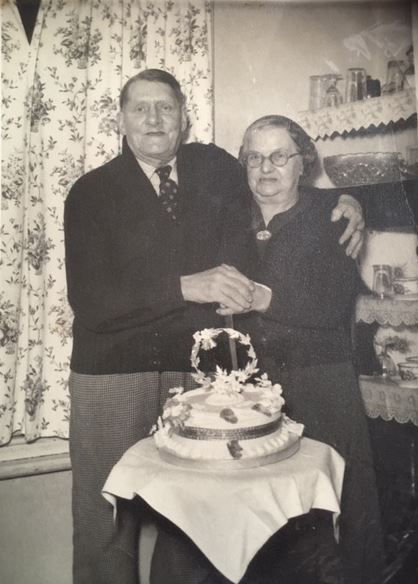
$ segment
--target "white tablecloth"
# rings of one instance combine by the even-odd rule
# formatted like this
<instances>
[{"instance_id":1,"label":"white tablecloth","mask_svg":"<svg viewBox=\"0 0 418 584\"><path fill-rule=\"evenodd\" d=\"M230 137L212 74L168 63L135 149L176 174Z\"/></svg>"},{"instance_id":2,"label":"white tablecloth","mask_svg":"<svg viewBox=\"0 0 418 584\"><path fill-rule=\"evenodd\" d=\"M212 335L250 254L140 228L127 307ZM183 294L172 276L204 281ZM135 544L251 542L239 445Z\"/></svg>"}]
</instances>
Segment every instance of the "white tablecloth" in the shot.
<instances>
[{"instance_id":1,"label":"white tablecloth","mask_svg":"<svg viewBox=\"0 0 418 584\"><path fill-rule=\"evenodd\" d=\"M116 498L132 499L137 495L183 530L205 554L218 570L233 582L238 582L245 572L249 563L257 552L275 532L285 525L289 519L306 513L313 508L325 509L334 513L334 519L338 516L344 469L344 462L341 456L328 445L302 437L299 451L290 458L262 467L252 469L227 471L200 470L180 467L161 460L152 438L146 438L130 448L112 470L103 488L103 496L116 507Z\"/></svg>"}]
</instances>

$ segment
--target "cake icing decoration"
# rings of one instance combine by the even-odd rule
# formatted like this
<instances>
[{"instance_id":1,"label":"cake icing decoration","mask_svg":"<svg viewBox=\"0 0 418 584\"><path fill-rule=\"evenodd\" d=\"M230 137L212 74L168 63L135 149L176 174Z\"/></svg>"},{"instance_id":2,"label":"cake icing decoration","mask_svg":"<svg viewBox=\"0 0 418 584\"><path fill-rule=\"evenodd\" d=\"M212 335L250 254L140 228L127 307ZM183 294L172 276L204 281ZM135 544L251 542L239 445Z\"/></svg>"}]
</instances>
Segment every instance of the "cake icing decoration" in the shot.
<instances>
[{"instance_id":1,"label":"cake icing decoration","mask_svg":"<svg viewBox=\"0 0 418 584\"><path fill-rule=\"evenodd\" d=\"M229 442L227 442L227 447L231 455L234 459L238 459L242 457L242 453L243 449L239 443L238 440L232 440Z\"/></svg>"},{"instance_id":2,"label":"cake icing decoration","mask_svg":"<svg viewBox=\"0 0 418 584\"><path fill-rule=\"evenodd\" d=\"M182 387L175 387L169 390L169 395L157 424L153 429L155 441L163 457L169 460L181 458L184 464L215 465L231 464L242 466L258 466L291 455L297 448L304 427L290 419L281 411L284 404L281 385L270 381L266 373L258 375L257 359L249 336L230 328L214 328L201 330L193 335L194 343L191 353L191 365L195 372L191 374L198 387L187 391ZM228 371L217 365L214 371L204 373L200 368L200 352L216 348L218 336L223 333L245 348L248 360L244 368Z\"/></svg>"}]
</instances>

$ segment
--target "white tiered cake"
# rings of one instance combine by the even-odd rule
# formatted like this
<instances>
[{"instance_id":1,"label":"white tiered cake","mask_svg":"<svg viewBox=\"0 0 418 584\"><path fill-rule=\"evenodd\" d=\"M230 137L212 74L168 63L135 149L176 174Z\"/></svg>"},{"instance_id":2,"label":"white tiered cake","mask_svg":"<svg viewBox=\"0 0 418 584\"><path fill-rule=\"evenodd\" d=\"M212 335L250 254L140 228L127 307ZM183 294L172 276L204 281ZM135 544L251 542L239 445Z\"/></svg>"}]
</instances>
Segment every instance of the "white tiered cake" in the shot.
<instances>
[{"instance_id":1,"label":"white tiered cake","mask_svg":"<svg viewBox=\"0 0 418 584\"><path fill-rule=\"evenodd\" d=\"M271 383L265 373L251 382L247 381L258 372L256 356L249 337L229 328L206 329L196 333L190 361L197 373L192 374L200 388L186 392L180 387L170 389L171 397L166 401L154 438L161 456L165 459L178 464L215 468L226 468L260 466L291 456L298 448L303 426L289 419L281 411L284 401L280 384ZM216 338L222 333L226 333L233 340L246 347L248 358L247 367L227 372L218 367L215 373L209 377L199 370L199 350L209 350L216 346Z\"/></svg>"}]
</instances>

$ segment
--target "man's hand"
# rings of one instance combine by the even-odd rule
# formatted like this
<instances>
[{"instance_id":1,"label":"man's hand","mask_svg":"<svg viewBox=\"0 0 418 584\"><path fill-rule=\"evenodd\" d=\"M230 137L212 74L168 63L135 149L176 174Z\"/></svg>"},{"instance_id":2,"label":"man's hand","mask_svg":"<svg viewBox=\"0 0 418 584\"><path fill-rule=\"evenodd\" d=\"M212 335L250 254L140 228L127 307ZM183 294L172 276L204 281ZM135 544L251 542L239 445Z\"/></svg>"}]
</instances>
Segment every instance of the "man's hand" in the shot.
<instances>
[{"instance_id":1,"label":"man's hand","mask_svg":"<svg viewBox=\"0 0 418 584\"><path fill-rule=\"evenodd\" d=\"M216 302L223 305L232 311L227 314L246 312L250 308L253 301L253 293L255 289L254 283L242 274L234 267L223 264L218 267L194 274L180 277L182 294L185 300L198 303L209 303Z\"/></svg>"},{"instance_id":2,"label":"man's hand","mask_svg":"<svg viewBox=\"0 0 418 584\"><path fill-rule=\"evenodd\" d=\"M271 289L261 284L255 283L255 289L253 295L253 300L251 306L246 310L240 312L248 312L252 311L265 312L269 307L271 301L272 293ZM216 311L218 315L224 316L231 315L235 313L232 309L223 304Z\"/></svg>"},{"instance_id":3,"label":"man's hand","mask_svg":"<svg viewBox=\"0 0 418 584\"><path fill-rule=\"evenodd\" d=\"M346 254L352 257L353 259L357 258L363 244L364 238L364 231L365 225L361 206L357 200L351 196L342 194L339 198L338 204L332 212L331 221L335 222L344 217L349 221L346 228L339 241L340 245L348 241L346 249Z\"/></svg>"}]
</instances>

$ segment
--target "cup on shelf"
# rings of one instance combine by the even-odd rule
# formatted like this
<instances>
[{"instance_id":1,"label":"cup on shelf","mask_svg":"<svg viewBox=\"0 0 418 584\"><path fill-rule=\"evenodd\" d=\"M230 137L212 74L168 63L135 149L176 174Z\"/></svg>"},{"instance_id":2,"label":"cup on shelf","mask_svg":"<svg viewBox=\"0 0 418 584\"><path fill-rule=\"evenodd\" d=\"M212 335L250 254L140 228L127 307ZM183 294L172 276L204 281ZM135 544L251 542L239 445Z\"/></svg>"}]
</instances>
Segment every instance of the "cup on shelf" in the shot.
<instances>
[{"instance_id":1,"label":"cup on shelf","mask_svg":"<svg viewBox=\"0 0 418 584\"><path fill-rule=\"evenodd\" d=\"M415 386L418 382L418 362L410 361L406 361L398 364L399 373L402 381L407 382L413 383Z\"/></svg>"},{"instance_id":2,"label":"cup on shelf","mask_svg":"<svg viewBox=\"0 0 418 584\"><path fill-rule=\"evenodd\" d=\"M418 295L418 277L400 277L393 280L393 289L395 294L407 296L410 295L414 295L414 296Z\"/></svg>"}]
</instances>

